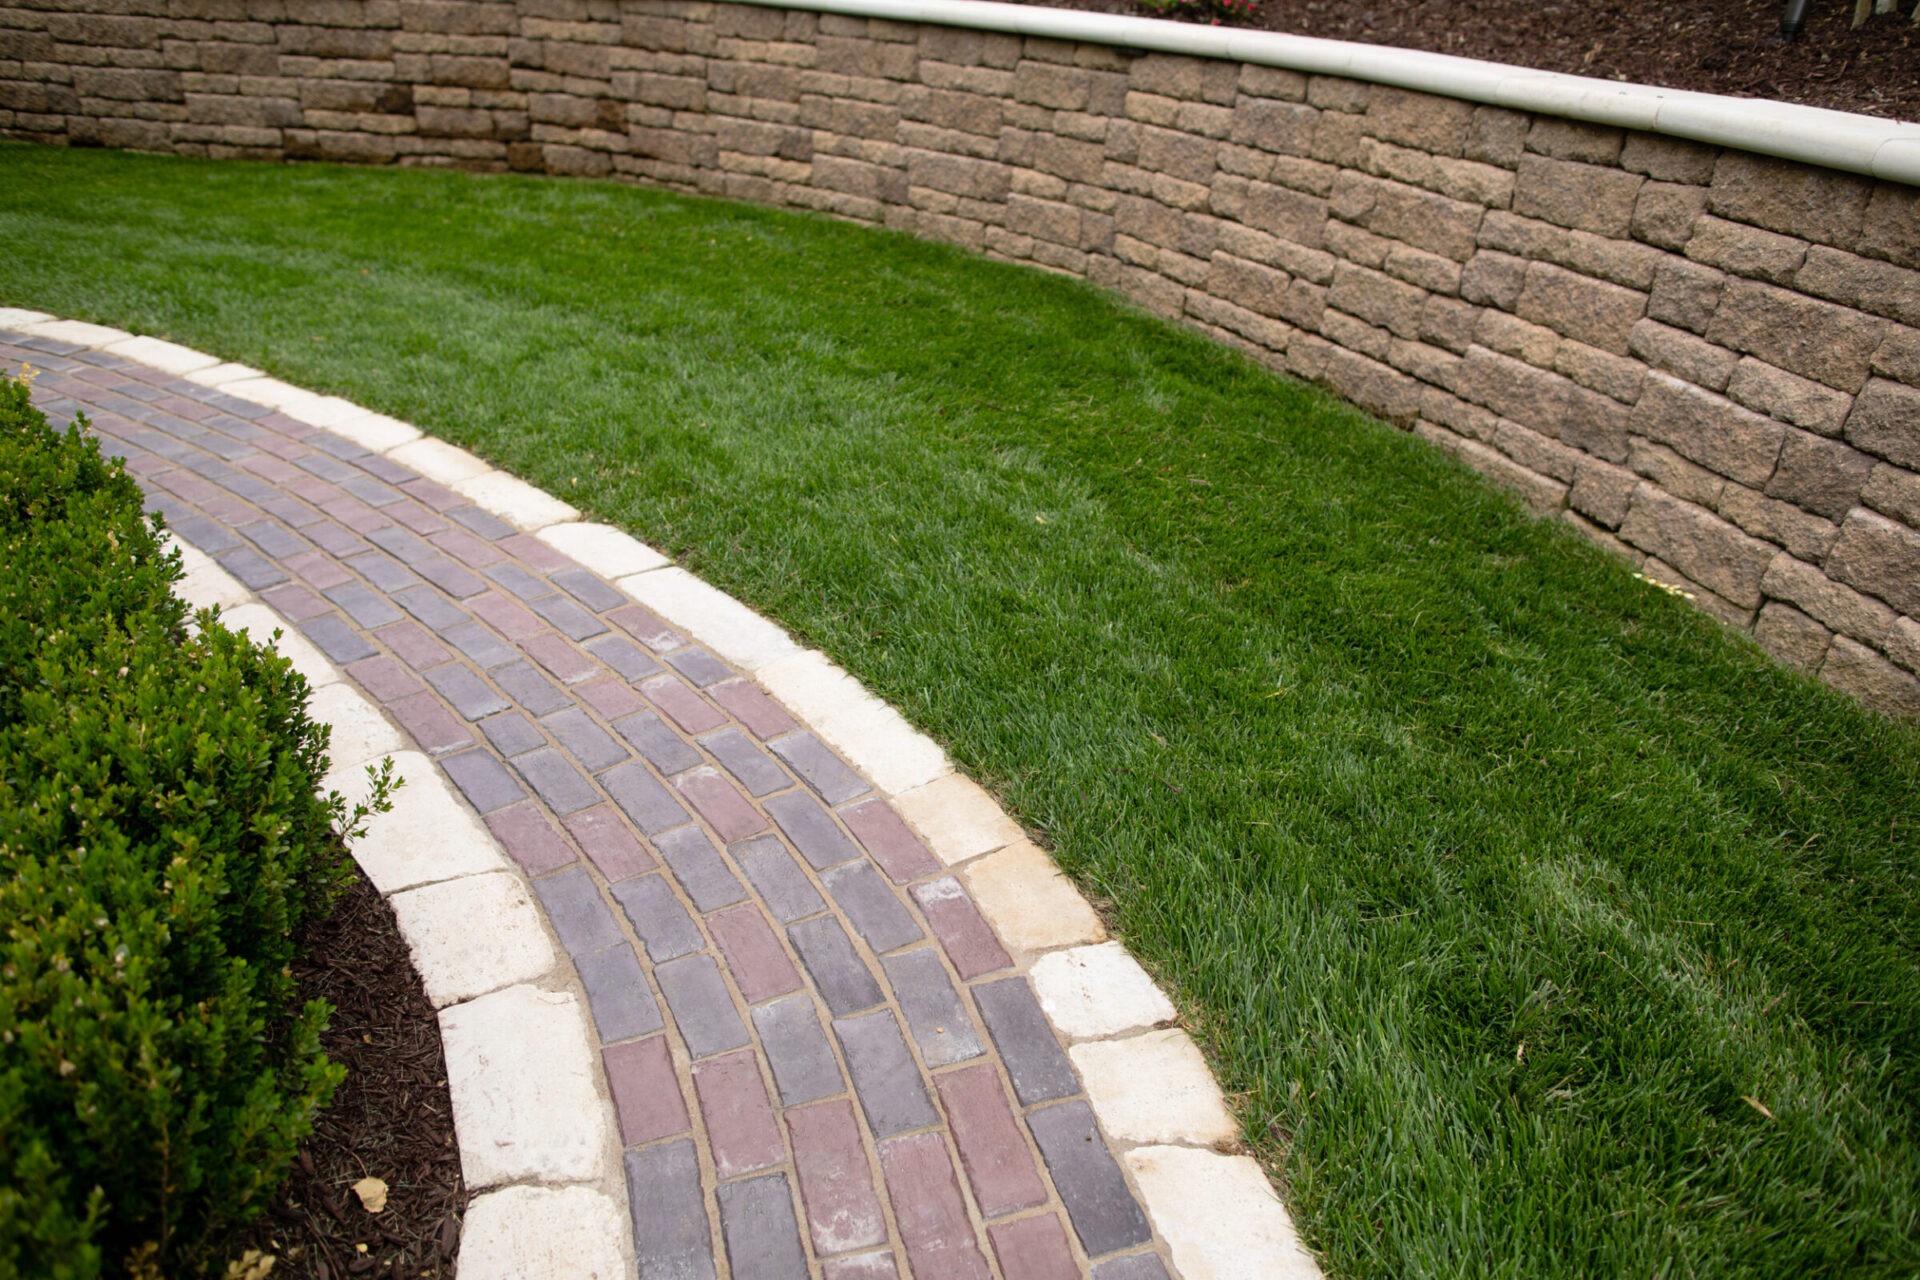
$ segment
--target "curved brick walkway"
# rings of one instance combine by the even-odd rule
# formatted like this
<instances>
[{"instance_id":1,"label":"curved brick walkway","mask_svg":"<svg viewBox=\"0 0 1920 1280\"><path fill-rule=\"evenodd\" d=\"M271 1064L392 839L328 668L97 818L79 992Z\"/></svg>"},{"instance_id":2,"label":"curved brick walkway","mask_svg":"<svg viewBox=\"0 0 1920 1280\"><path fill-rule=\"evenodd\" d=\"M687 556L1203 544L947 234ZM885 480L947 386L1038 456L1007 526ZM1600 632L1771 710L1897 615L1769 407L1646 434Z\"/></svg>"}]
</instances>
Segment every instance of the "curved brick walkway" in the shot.
<instances>
[{"instance_id":1,"label":"curved brick walkway","mask_svg":"<svg viewBox=\"0 0 1920 1280\"><path fill-rule=\"evenodd\" d=\"M0 370L37 366L36 399L57 423L84 409L107 451L122 455L172 529L289 621L432 760L523 873L590 1009L599 1108L609 1099L633 1233L616 1242L643 1277L875 1277L1142 1280L1173 1275L1273 1274L1272 1259L1312 1268L1303 1255L1194 1240L1194 1192L1230 1203L1246 1188L1208 1180L1235 1131L1191 1045L1179 1033L1153 1030L1174 1013L1077 900L996 811L984 822L954 786L921 785L895 805L865 776L740 669L560 550L642 571L666 563L636 543L607 551L565 505L537 493L429 440L377 452L314 423L351 411L363 441L389 421L318 397L297 416L242 397L244 370L169 372L106 350L111 331L7 322L0 311ZM471 1100L455 1089L468 1180L483 1186L564 1181L469 1150ZM468 948L498 953L524 946L473 897ZM454 1037L467 991L422 968ZM803 705L827 669L798 671L787 701ZM987 857L956 875L951 852L915 828ZM537 1011L505 1034L538 1040Z\"/></svg>"}]
</instances>

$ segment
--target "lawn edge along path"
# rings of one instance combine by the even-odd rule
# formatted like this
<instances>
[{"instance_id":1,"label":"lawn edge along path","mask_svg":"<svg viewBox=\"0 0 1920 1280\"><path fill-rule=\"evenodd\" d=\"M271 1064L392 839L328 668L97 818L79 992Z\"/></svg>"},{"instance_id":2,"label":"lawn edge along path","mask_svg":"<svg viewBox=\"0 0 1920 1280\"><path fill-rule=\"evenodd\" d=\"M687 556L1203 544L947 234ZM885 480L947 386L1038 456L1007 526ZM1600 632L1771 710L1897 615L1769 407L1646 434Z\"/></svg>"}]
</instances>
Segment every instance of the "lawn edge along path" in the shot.
<instances>
[{"instance_id":1,"label":"lawn edge along path","mask_svg":"<svg viewBox=\"0 0 1920 1280\"><path fill-rule=\"evenodd\" d=\"M615 527L583 521L575 508L408 424L169 342L17 308L0 308L0 330L149 367L338 437L443 487L587 570L744 673L819 741L858 771L971 897L1034 996L1155 1231L1156 1254L1115 1256L1091 1269L1100 1280L1150 1276L1155 1255L1186 1280L1236 1276L1303 1280L1320 1274L1256 1161L1236 1151L1239 1135L1216 1082L1166 996L1105 928L1089 903L987 791L957 771L942 749L817 651L803 650L778 626ZM618 1207L638 1168L630 1153L623 1178L617 1112L557 902L546 903L445 774L288 621L201 550L175 537L187 574L176 590L192 605L220 607L224 623L278 648L313 685L310 715L333 726L327 789L363 796L365 768L391 756L407 784L352 852L390 902L441 1020L463 1170L473 1194L458 1259L462 1277L633 1274L636 1254L631 1220ZM1025 1218L989 1231L1007 1280L1059 1273L1023 1266L1016 1236L1039 1220Z\"/></svg>"}]
</instances>

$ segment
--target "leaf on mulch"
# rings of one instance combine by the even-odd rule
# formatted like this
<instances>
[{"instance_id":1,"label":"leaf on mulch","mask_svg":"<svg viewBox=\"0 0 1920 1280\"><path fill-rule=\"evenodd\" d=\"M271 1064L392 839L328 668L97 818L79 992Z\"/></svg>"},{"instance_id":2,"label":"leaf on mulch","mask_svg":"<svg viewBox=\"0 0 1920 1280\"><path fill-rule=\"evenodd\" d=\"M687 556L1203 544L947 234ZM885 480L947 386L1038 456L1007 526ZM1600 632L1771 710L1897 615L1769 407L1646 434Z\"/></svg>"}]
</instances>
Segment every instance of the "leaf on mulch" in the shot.
<instances>
[{"instance_id":1,"label":"leaf on mulch","mask_svg":"<svg viewBox=\"0 0 1920 1280\"><path fill-rule=\"evenodd\" d=\"M351 1189L359 1199L363 1207L370 1213L380 1213L387 1207L388 1183L376 1177L364 1177L352 1185Z\"/></svg>"}]
</instances>

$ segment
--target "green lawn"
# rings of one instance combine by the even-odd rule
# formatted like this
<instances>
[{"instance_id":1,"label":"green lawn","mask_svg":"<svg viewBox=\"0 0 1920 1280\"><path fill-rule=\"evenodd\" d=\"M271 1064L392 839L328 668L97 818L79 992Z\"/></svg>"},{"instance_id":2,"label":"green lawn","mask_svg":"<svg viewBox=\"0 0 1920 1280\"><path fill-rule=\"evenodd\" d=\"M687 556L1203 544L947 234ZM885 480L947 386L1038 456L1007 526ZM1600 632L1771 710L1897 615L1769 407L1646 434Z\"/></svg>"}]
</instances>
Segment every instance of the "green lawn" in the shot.
<instances>
[{"instance_id":1,"label":"green lawn","mask_svg":"<svg viewBox=\"0 0 1920 1280\"><path fill-rule=\"evenodd\" d=\"M1913 1275L1920 1263L1920 737L1830 695L1410 437L1079 283L832 221L606 184L413 172L238 165L0 146L0 301L169 337L410 419L635 532L824 650L947 746L1044 840L1184 1005L1308 1238L1335 1277Z\"/></svg>"}]
</instances>

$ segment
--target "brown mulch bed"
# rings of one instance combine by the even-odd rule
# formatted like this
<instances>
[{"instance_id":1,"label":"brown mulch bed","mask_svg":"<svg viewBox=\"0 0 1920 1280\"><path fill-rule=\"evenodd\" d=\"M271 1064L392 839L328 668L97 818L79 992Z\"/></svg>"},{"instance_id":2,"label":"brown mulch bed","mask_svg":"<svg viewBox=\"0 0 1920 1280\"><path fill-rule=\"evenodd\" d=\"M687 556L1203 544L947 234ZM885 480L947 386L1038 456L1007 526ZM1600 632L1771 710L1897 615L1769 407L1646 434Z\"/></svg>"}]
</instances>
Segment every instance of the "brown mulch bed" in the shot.
<instances>
[{"instance_id":1,"label":"brown mulch bed","mask_svg":"<svg viewBox=\"0 0 1920 1280\"><path fill-rule=\"evenodd\" d=\"M1253 18L1235 25L1303 35L1438 52L1545 70L1729 95L1765 98L1905 120L1920 120L1920 29L1911 24L1914 0L1900 0L1900 14L1871 16L1860 30L1851 30L1852 0L1815 0L1800 40L1784 45L1777 37L1783 6L1782 0L1683 0L1679 3L1545 0L1260 0ZM1131 0L1022 0L1058 7L1161 17Z\"/></svg>"},{"instance_id":2,"label":"brown mulch bed","mask_svg":"<svg viewBox=\"0 0 1920 1280\"><path fill-rule=\"evenodd\" d=\"M422 989L390 909L370 883L356 872L356 882L329 917L310 926L295 968L303 999L324 999L336 1009L323 1042L328 1057L349 1073L298 1156L294 1172L261 1220L225 1249L229 1259L255 1248L276 1258L272 1279L333 1280L346 1276L419 1280L452 1277L466 1195L461 1175L436 1013ZM369 1175L389 1184L387 1206L378 1214L367 1212L351 1187Z\"/></svg>"}]
</instances>

